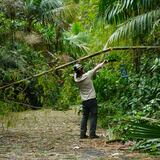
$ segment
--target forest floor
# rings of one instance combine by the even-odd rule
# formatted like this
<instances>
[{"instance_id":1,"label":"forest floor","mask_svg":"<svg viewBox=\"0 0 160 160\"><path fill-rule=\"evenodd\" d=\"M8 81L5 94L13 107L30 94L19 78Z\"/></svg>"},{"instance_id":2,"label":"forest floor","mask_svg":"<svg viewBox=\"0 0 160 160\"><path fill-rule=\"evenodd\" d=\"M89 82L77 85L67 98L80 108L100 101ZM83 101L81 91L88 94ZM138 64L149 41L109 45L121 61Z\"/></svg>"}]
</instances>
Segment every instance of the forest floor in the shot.
<instances>
[{"instance_id":1,"label":"forest floor","mask_svg":"<svg viewBox=\"0 0 160 160\"><path fill-rule=\"evenodd\" d=\"M79 139L79 124L81 117L76 114L75 111L71 110L65 112L61 111L54 111L50 109L45 109L43 110L32 111L28 111L17 113L13 113L6 119L1 119L0 124L0 160L67 160L118 160L156 160L160 159L160 158L153 156L136 152L132 152L129 150L131 143L127 143L123 144L118 142L106 143L107 137L107 131L98 127L97 133L101 137L98 139ZM6 124L8 126L6 129Z\"/></svg>"}]
</instances>

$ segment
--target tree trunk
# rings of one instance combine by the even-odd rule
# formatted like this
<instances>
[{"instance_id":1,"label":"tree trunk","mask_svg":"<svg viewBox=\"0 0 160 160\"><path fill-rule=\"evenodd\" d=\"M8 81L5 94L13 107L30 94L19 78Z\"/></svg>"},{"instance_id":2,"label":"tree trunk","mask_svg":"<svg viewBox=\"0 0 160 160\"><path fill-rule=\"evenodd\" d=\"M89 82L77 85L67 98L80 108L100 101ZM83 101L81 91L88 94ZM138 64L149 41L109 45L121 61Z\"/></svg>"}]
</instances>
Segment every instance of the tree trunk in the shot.
<instances>
[{"instance_id":1,"label":"tree trunk","mask_svg":"<svg viewBox=\"0 0 160 160\"><path fill-rule=\"evenodd\" d=\"M135 69L135 72L138 73L140 72L140 61L141 55L139 51L140 50L135 50L133 54L133 65Z\"/></svg>"}]
</instances>

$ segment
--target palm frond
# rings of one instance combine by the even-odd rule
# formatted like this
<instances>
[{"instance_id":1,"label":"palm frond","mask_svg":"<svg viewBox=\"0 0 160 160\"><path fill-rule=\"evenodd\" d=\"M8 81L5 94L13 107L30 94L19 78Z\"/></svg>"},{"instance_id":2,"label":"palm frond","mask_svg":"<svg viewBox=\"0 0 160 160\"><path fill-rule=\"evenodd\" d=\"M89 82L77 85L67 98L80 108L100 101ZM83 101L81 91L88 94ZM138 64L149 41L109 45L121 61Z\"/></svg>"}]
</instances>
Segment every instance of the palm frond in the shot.
<instances>
[{"instance_id":1,"label":"palm frond","mask_svg":"<svg viewBox=\"0 0 160 160\"><path fill-rule=\"evenodd\" d=\"M158 138L154 139L144 140L140 141L133 146L133 149L136 150L149 151L150 152L159 153L160 151L160 139Z\"/></svg>"},{"instance_id":2,"label":"palm frond","mask_svg":"<svg viewBox=\"0 0 160 160\"><path fill-rule=\"evenodd\" d=\"M145 9L146 10L150 9L156 5L158 4L158 0L121 0L122 8L123 9L130 9L134 10L135 6L136 8L140 8L140 7Z\"/></svg>"},{"instance_id":3,"label":"palm frond","mask_svg":"<svg viewBox=\"0 0 160 160\"><path fill-rule=\"evenodd\" d=\"M154 8L158 8L158 6L160 6L159 0L140 0L140 4L142 5L145 10L149 10Z\"/></svg>"},{"instance_id":4,"label":"palm frond","mask_svg":"<svg viewBox=\"0 0 160 160\"><path fill-rule=\"evenodd\" d=\"M127 37L133 34L137 35L135 34L143 33L143 31L148 32L150 32L151 31L153 27L155 22L159 19L160 15L160 9L156 10L154 10L145 14L134 17L130 19L121 25L110 37L105 46L105 48L111 43L114 41L116 41L122 38L129 38Z\"/></svg>"},{"instance_id":5,"label":"palm frond","mask_svg":"<svg viewBox=\"0 0 160 160\"><path fill-rule=\"evenodd\" d=\"M160 138L160 126L156 125L158 126L153 126L145 124L133 124L128 130L127 136L131 138L142 139L147 139L156 138Z\"/></svg>"},{"instance_id":6,"label":"palm frond","mask_svg":"<svg viewBox=\"0 0 160 160\"><path fill-rule=\"evenodd\" d=\"M123 13L123 12L121 3L119 1L115 3L107 8L105 12L105 17L104 17L107 22L114 23L112 22L118 23L120 19L121 20L124 19L125 15L121 13Z\"/></svg>"},{"instance_id":7,"label":"palm frond","mask_svg":"<svg viewBox=\"0 0 160 160\"><path fill-rule=\"evenodd\" d=\"M62 1L57 0L53 1L54 0L42 0L41 4L40 5L40 9L42 13L42 16L44 16L48 17L48 19L53 15L49 14L47 13L50 13L50 11L61 7L63 6L61 2Z\"/></svg>"},{"instance_id":8,"label":"palm frond","mask_svg":"<svg viewBox=\"0 0 160 160\"><path fill-rule=\"evenodd\" d=\"M54 20L56 19L60 19L64 18L65 19L69 17L73 17L75 12L75 7L76 9L75 5L69 5L65 6L61 6L54 9L49 10L46 12L45 12L44 16L46 19L50 19Z\"/></svg>"},{"instance_id":9,"label":"palm frond","mask_svg":"<svg viewBox=\"0 0 160 160\"><path fill-rule=\"evenodd\" d=\"M122 0L120 1L118 0L108 6L105 11L104 18L107 22L112 23L117 23L115 24L122 23L120 22L127 19L131 16L130 14L131 10L136 16L135 10L137 13L137 8L141 7L140 6L140 4L138 2L141 0L136 1L130 0Z\"/></svg>"},{"instance_id":10,"label":"palm frond","mask_svg":"<svg viewBox=\"0 0 160 160\"><path fill-rule=\"evenodd\" d=\"M83 33L79 33L79 34L68 37L65 38L65 46L66 46L65 50L68 52L69 52L72 57L77 58L85 54L86 53L88 53L89 49L87 46L86 40L87 38L85 34Z\"/></svg>"},{"instance_id":11,"label":"palm frond","mask_svg":"<svg viewBox=\"0 0 160 160\"><path fill-rule=\"evenodd\" d=\"M144 7L145 8L149 8L147 7L151 6L151 1L153 0L141 0L141 2Z\"/></svg>"},{"instance_id":12,"label":"palm frond","mask_svg":"<svg viewBox=\"0 0 160 160\"><path fill-rule=\"evenodd\" d=\"M158 28L160 23L160 19L159 19L154 23L153 28L151 32L152 35L156 29L157 28Z\"/></svg>"},{"instance_id":13,"label":"palm frond","mask_svg":"<svg viewBox=\"0 0 160 160\"><path fill-rule=\"evenodd\" d=\"M103 17L105 21L107 21L109 23L115 23L117 24L126 19L127 19L132 16L135 15L135 16L146 12L149 11L153 10L153 9L157 8L158 0L135 0L137 1L131 0L115 0L110 2L106 2L103 0L101 0L99 7L99 15ZM102 4L106 6L104 6L102 8ZM132 13L132 14L129 13L133 12Z\"/></svg>"},{"instance_id":14,"label":"palm frond","mask_svg":"<svg viewBox=\"0 0 160 160\"><path fill-rule=\"evenodd\" d=\"M100 0L99 3L99 11L98 16L102 18L104 17L106 10L111 4L112 6L115 0Z\"/></svg>"},{"instance_id":15,"label":"palm frond","mask_svg":"<svg viewBox=\"0 0 160 160\"><path fill-rule=\"evenodd\" d=\"M40 6L41 9L45 11L46 10L48 10L58 8L62 6L62 4L63 6L62 1L56 0L42 0Z\"/></svg>"},{"instance_id":16,"label":"palm frond","mask_svg":"<svg viewBox=\"0 0 160 160\"><path fill-rule=\"evenodd\" d=\"M122 9L127 8L125 9L130 8L128 7L132 5L134 1L132 0L123 0L121 1L123 5L122 4Z\"/></svg>"},{"instance_id":17,"label":"palm frond","mask_svg":"<svg viewBox=\"0 0 160 160\"><path fill-rule=\"evenodd\" d=\"M138 140L136 144L134 145L133 149L136 149L146 151L156 152L160 151L160 127L159 123L154 124L150 125L146 122L140 123L131 123L131 124L126 133L126 136L135 140Z\"/></svg>"}]
</instances>

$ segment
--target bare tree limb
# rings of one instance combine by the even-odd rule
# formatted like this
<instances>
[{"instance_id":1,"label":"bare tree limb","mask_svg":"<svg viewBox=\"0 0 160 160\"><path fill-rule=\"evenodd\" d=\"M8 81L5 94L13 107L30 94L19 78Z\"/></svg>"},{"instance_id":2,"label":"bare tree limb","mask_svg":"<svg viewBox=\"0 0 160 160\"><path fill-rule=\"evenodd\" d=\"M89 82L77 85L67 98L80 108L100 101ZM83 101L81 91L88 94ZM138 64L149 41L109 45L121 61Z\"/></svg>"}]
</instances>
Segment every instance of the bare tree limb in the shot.
<instances>
[{"instance_id":1,"label":"bare tree limb","mask_svg":"<svg viewBox=\"0 0 160 160\"><path fill-rule=\"evenodd\" d=\"M41 76L57 70L64 68L76 63L77 62L79 62L85 60L89 58L94 57L107 52L114 50L131 50L144 49L142 50L156 49L160 50L160 46L125 46L123 47L116 47L108 48L104 50L98 52L85 56L73 61L59 66L55 68L52 68L48 70L37 74L21 80L19 81L14 82L0 87L0 90L3 89L7 88L13 85L18 84L31 79L36 77L40 77Z\"/></svg>"}]
</instances>

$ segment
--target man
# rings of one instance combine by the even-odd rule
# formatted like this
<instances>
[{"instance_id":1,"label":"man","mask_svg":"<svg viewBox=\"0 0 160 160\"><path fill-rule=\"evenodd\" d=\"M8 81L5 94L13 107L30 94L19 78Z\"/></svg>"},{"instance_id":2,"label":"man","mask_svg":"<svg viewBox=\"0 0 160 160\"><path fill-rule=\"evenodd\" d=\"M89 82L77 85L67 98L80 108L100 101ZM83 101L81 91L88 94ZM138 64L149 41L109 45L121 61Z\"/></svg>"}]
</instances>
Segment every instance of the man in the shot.
<instances>
[{"instance_id":1,"label":"man","mask_svg":"<svg viewBox=\"0 0 160 160\"><path fill-rule=\"evenodd\" d=\"M96 135L97 117L97 112L98 108L96 98L96 93L93 84L92 78L93 76L96 72L98 70L104 65L105 61L103 61L103 62L99 64L91 70L85 73L84 74L83 68L81 64L75 64L74 67L75 74L74 75L74 79L77 84L78 84L80 91L80 95L82 100L83 108L83 114L81 122L80 133L80 137L81 139L88 138L87 134L86 136L87 128L87 122L90 115L90 126L89 137L92 138L98 138L100 137Z\"/></svg>"}]
</instances>

